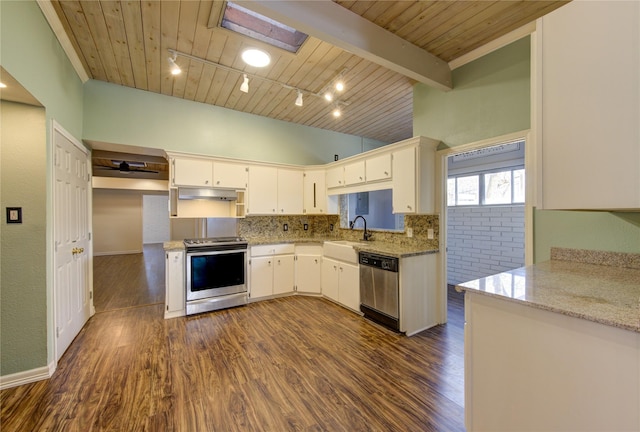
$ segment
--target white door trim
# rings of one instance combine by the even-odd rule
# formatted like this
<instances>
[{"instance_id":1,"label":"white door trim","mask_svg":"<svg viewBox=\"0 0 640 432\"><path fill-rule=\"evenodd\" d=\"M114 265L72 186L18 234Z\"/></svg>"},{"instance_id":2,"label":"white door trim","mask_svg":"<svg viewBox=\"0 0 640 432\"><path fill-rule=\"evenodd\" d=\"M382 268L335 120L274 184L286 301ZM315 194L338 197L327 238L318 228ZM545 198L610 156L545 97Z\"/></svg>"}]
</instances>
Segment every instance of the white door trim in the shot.
<instances>
[{"instance_id":1,"label":"white door trim","mask_svg":"<svg viewBox=\"0 0 640 432\"><path fill-rule=\"evenodd\" d=\"M526 174L525 181L525 265L533 264L534 255L533 244L533 187L535 183L536 175L533 164L535 151L530 129L517 132L437 151L436 168L436 213L440 215L440 234L439 239L440 261L440 273L441 277L440 284L444 298L442 316L447 317L447 244L446 240L448 211L447 204L447 192L446 188L448 175L447 157L474 150L493 146L508 142L520 140L525 140L525 170Z\"/></svg>"},{"instance_id":2,"label":"white door trim","mask_svg":"<svg viewBox=\"0 0 640 432\"><path fill-rule=\"evenodd\" d=\"M56 299L55 256L56 249L55 240L55 201L56 197L55 190L55 134L58 133L67 139L87 157L87 162L90 168L90 151L77 139L56 121L52 118L50 128L48 152L49 156L48 169L48 196L51 197L47 207L49 213L48 222L49 238L48 254L50 258L48 275L49 297L48 301L49 325L47 331L48 345L48 358L50 375L56 370L58 358L56 336L57 321L55 303ZM93 294L93 259L92 221L91 214L92 205L91 180L89 176L87 194L87 213L89 240L88 257L89 262L88 273L89 292ZM92 294L89 301L91 317L95 312Z\"/></svg>"}]
</instances>

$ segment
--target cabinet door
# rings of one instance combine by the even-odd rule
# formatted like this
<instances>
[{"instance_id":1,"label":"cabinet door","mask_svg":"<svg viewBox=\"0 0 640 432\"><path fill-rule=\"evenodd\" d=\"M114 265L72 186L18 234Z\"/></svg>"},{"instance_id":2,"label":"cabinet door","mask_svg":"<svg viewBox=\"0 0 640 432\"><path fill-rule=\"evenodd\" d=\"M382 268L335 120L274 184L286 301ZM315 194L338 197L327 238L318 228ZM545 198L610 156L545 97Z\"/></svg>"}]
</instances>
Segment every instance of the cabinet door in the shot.
<instances>
[{"instance_id":1,"label":"cabinet door","mask_svg":"<svg viewBox=\"0 0 640 432\"><path fill-rule=\"evenodd\" d=\"M247 214L276 214L278 189L277 188L278 184L277 169L272 167L258 166L251 166L249 169L249 178L248 201Z\"/></svg>"},{"instance_id":2,"label":"cabinet door","mask_svg":"<svg viewBox=\"0 0 640 432\"><path fill-rule=\"evenodd\" d=\"M541 89L538 100L541 106L542 176L542 209L640 209L640 95L639 90L640 62L640 3L636 1L622 2L571 2L543 18L541 53Z\"/></svg>"},{"instance_id":3,"label":"cabinet door","mask_svg":"<svg viewBox=\"0 0 640 432\"><path fill-rule=\"evenodd\" d=\"M339 301L339 262L328 258L323 258L322 263L322 273L321 278L322 294L336 301Z\"/></svg>"},{"instance_id":4,"label":"cabinet door","mask_svg":"<svg viewBox=\"0 0 640 432\"><path fill-rule=\"evenodd\" d=\"M387 180L392 177L391 162L391 155L389 154L379 156L368 159L365 161L366 171L366 178L367 182L383 180Z\"/></svg>"},{"instance_id":5,"label":"cabinet door","mask_svg":"<svg viewBox=\"0 0 640 432\"><path fill-rule=\"evenodd\" d=\"M213 162L213 185L217 187L233 189L246 189L248 181L248 171L247 166L238 164L219 162Z\"/></svg>"},{"instance_id":6,"label":"cabinet door","mask_svg":"<svg viewBox=\"0 0 640 432\"><path fill-rule=\"evenodd\" d=\"M166 295L165 299L166 309L166 315L172 314L174 316L179 316L184 314L185 304L185 285L184 270L185 264L183 251L171 251L166 253L165 282Z\"/></svg>"},{"instance_id":7,"label":"cabinet door","mask_svg":"<svg viewBox=\"0 0 640 432\"><path fill-rule=\"evenodd\" d=\"M278 192L277 190L278 201L277 214L297 214L299 215L303 213L303 172L298 170L278 169L278 183Z\"/></svg>"},{"instance_id":8,"label":"cabinet door","mask_svg":"<svg viewBox=\"0 0 640 432\"><path fill-rule=\"evenodd\" d=\"M273 257L274 268L273 275L273 294L278 294L292 292L294 291L295 280L294 277L295 273L294 264L294 255L279 255Z\"/></svg>"},{"instance_id":9,"label":"cabinet door","mask_svg":"<svg viewBox=\"0 0 640 432\"><path fill-rule=\"evenodd\" d=\"M273 257L269 256L263 257L251 258L250 273L250 298L254 299L271 295L273 294Z\"/></svg>"},{"instance_id":10,"label":"cabinet door","mask_svg":"<svg viewBox=\"0 0 640 432\"><path fill-rule=\"evenodd\" d=\"M393 153L392 159L393 181L393 188L392 203L393 213L416 213L416 148L410 147Z\"/></svg>"},{"instance_id":11,"label":"cabinet door","mask_svg":"<svg viewBox=\"0 0 640 432\"><path fill-rule=\"evenodd\" d=\"M366 179L365 174L365 161L361 161L350 164L344 166L344 185L350 185L364 183Z\"/></svg>"},{"instance_id":12,"label":"cabinet door","mask_svg":"<svg viewBox=\"0 0 640 432\"><path fill-rule=\"evenodd\" d=\"M321 255L297 255L295 266L295 283L298 292L317 293L321 293L321 286L322 262Z\"/></svg>"},{"instance_id":13,"label":"cabinet door","mask_svg":"<svg viewBox=\"0 0 640 432\"><path fill-rule=\"evenodd\" d=\"M359 275L359 267L356 265L344 263L339 263L339 302L353 310L358 311L360 306Z\"/></svg>"},{"instance_id":14,"label":"cabinet door","mask_svg":"<svg viewBox=\"0 0 640 432\"><path fill-rule=\"evenodd\" d=\"M213 162L208 160L187 159L177 158L173 160L173 186L200 186L211 187L213 183Z\"/></svg>"},{"instance_id":15,"label":"cabinet door","mask_svg":"<svg viewBox=\"0 0 640 432\"><path fill-rule=\"evenodd\" d=\"M326 171L326 184L327 188L333 188L340 187L344 186L344 167L342 166L330 168Z\"/></svg>"},{"instance_id":16,"label":"cabinet door","mask_svg":"<svg viewBox=\"0 0 640 432\"><path fill-rule=\"evenodd\" d=\"M325 186L325 171L307 171L304 173L303 186L303 214L326 214L327 208L327 202Z\"/></svg>"}]
</instances>

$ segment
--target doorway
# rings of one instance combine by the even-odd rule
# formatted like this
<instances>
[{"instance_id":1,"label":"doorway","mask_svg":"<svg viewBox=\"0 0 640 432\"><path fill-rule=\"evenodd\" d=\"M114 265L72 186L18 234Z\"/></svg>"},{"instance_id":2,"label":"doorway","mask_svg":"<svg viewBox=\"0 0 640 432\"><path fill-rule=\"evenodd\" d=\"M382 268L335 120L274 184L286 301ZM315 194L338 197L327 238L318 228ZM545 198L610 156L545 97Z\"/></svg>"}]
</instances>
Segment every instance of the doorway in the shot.
<instances>
[{"instance_id":1,"label":"doorway","mask_svg":"<svg viewBox=\"0 0 640 432\"><path fill-rule=\"evenodd\" d=\"M533 238L531 194L534 174L530 168L532 148L527 145L529 131L524 131L440 151L439 178L441 182L439 205L441 220L441 232L445 233L440 239L442 285L443 293L453 285L520 267L531 263L533 259Z\"/></svg>"}]
</instances>

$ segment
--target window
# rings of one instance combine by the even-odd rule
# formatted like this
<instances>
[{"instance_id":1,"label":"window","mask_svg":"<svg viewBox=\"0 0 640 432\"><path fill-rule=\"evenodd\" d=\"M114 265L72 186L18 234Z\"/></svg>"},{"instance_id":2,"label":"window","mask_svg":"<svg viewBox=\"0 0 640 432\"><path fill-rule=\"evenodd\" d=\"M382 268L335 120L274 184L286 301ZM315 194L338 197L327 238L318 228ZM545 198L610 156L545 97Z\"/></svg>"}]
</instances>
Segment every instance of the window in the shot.
<instances>
[{"instance_id":1,"label":"window","mask_svg":"<svg viewBox=\"0 0 640 432\"><path fill-rule=\"evenodd\" d=\"M297 52L308 37L306 34L276 21L231 2L227 2L220 26L276 47L281 48L293 53Z\"/></svg>"},{"instance_id":2,"label":"window","mask_svg":"<svg viewBox=\"0 0 640 432\"><path fill-rule=\"evenodd\" d=\"M516 167L511 169L485 172L472 175L456 176L449 177L447 183L447 206L488 205L502 205L524 203L525 199L525 170L521 167Z\"/></svg>"}]
</instances>

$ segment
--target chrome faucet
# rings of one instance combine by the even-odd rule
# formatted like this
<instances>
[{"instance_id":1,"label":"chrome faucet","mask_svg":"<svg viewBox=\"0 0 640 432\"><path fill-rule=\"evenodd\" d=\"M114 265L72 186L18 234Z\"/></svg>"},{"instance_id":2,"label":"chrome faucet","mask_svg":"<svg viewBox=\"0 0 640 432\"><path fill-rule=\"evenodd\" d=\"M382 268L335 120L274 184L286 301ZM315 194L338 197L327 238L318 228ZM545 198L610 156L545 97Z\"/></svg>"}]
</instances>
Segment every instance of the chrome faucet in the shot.
<instances>
[{"instance_id":1,"label":"chrome faucet","mask_svg":"<svg viewBox=\"0 0 640 432\"><path fill-rule=\"evenodd\" d=\"M366 220L363 216L359 215L352 220L349 225L351 230L352 229L353 229L355 225L355 223L358 219L362 219L364 224L364 228L363 239L364 241L368 241L372 236L371 234L367 232L367 229Z\"/></svg>"}]
</instances>

